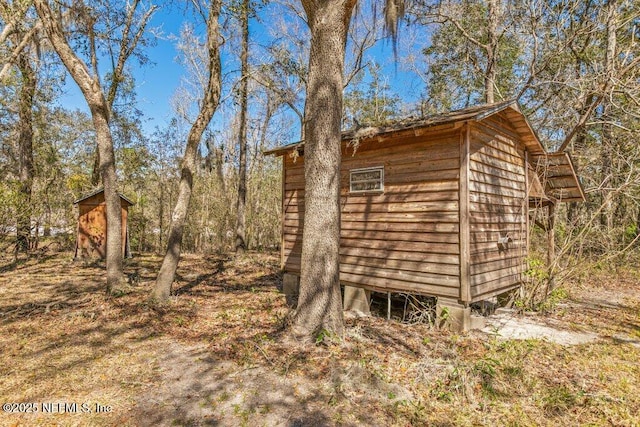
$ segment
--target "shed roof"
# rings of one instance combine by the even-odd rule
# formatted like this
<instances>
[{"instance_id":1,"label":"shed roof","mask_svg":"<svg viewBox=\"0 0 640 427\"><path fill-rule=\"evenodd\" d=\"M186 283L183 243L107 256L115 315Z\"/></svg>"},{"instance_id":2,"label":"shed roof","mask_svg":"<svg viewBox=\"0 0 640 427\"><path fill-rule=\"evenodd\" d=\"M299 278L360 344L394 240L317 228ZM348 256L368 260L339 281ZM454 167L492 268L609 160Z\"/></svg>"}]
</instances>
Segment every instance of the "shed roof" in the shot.
<instances>
[{"instance_id":1,"label":"shed roof","mask_svg":"<svg viewBox=\"0 0 640 427\"><path fill-rule=\"evenodd\" d=\"M533 157L533 162L536 166L537 173L545 187L546 194L557 201L562 202L585 201L584 191L575 171L570 155L565 152L556 152Z\"/></svg>"},{"instance_id":2,"label":"shed roof","mask_svg":"<svg viewBox=\"0 0 640 427\"><path fill-rule=\"evenodd\" d=\"M342 131L342 140L347 141L355 139L375 138L403 131L423 129L435 126L467 121L481 121L488 117L503 111L512 123L530 153L537 155L543 154L546 152L539 139L523 113L517 101L513 100L509 100L498 103L485 104L418 119L413 118L397 121L392 124L384 126L370 127ZM291 150L301 148L304 144L304 140L284 145L265 151L265 154L282 155Z\"/></svg>"},{"instance_id":3,"label":"shed roof","mask_svg":"<svg viewBox=\"0 0 640 427\"><path fill-rule=\"evenodd\" d=\"M78 204L90 198L100 194L104 192L104 188L100 188L80 198L73 202L73 204ZM125 196L120 193L118 193L121 199L128 203L130 205L135 205L135 203L131 200Z\"/></svg>"}]
</instances>

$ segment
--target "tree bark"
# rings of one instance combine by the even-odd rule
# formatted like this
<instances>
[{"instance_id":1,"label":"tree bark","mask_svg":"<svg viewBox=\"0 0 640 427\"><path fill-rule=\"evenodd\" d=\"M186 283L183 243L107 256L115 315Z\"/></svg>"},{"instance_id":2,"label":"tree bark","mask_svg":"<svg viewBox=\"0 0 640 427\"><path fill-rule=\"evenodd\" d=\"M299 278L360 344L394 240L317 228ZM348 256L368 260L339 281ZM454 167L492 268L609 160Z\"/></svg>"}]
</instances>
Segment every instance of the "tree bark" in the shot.
<instances>
[{"instance_id":1,"label":"tree bark","mask_svg":"<svg viewBox=\"0 0 640 427\"><path fill-rule=\"evenodd\" d=\"M235 249L236 253L243 253L246 249L246 220L247 166L246 156L247 146L247 112L248 80L249 76L248 67L249 24L249 0L243 0L241 8L242 41L241 58L240 105L239 142L239 177L237 201L237 211Z\"/></svg>"},{"instance_id":2,"label":"tree bark","mask_svg":"<svg viewBox=\"0 0 640 427\"><path fill-rule=\"evenodd\" d=\"M92 76L87 66L72 50L65 37L60 15L54 15L47 1L43 0L34 0L37 12L52 45L68 71L82 92L90 110L96 134L97 143L100 156L100 170L103 180L107 219L107 253L106 258L107 292L117 291L124 283L123 267L121 202L117 189L118 184L115 163L115 156L112 137L109 125L109 108L97 76Z\"/></svg>"},{"instance_id":3,"label":"tree bark","mask_svg":"<svg viewBox=\"0 0 640 427\"><path fill-rule=\"evenodd\" d=\"M220 14L221 0L212 0L210 4L209 15L207 19L207 27L208 69L209 73L207 85L201 105L200 111L190 130L181 167L181 176L176 204L173 211L166 252L152 294L152 299L160 303L168 300L180 257L184 225L186 221L193 185L193 176L197 159L198 148L204 132L212 118L218 106L221 88L221 70L219 46L220 40L218 19Z\"/></svg>"},{"instance_id":4,"label":"tree bark","mask_svg":"<svg viewBox=\"0 0 640 427\"><path fill-rule=\"evenodd\" d=\"M497 71L498 33L497 32L499 15L498 17L498 7L497 0L489 0L488 2L487 51L487 64L485 72L485 101L490 104L495 102L494 90Z\"/></svg>"},{"instance_id":5,"label":"tree bark","mask_svg":"<svg viewBox=\"0 0 640 427\"><path fill-rule=\"evenodd\" d=\"M16 252L28 252L29 248L31 225L31 202L34 172L33 151L33 106L36 87L36 74L31 65L28 52L23 50L20 54L18 60L18 65L21 75L21 82L19 104L18 135L18 163L20 179L21 205L17 218Z\"/></svg>"},{"instance_id":6,"label":"tree bark","mask_svg":"<svg viewBox=\"0 0 640 427\"><path fill-rule=\"evenodd\" d=\"M612 127L610 114L611 104L605 101L602 110L602 142L601 146L602 172L602 183L609 182L605 187L613 188L617 188L616 176L613 165L614 159L617 149ZM609 83L614 79L616 68L616 64L615 60L617 47L617 33L616 35L618 17L616 1L611 0L606 3L607 20L606 21L607 30L606 32L607 38L605 54L605 65L606 79L604 85L605 91ZM605 190L602 195L605 206L600 215L601 225L606 228L606 235L610 237L613 225L615 205L614 201L614 197L608 197L609 191ZM609 99L609 96L605 96L605 100Z\"/></svg>"},{"instance_id":7,"label":"tree bark","mask_svg":"<svg viewBox=\"0 0 640 427\"><path fill-rule=\"evenodd\" d=\"M149 21L158 7L152 4L140 20L140 24L134 34L130 37L131 30L133 29L133 23L136 12L141 0L133 0L127 7L127 15L120 42L117 59L117 61L112 55L111 60L115 65L111 73L111 80L107 92L106 98L109 109L109 114L112 114L115 101L121 84L124 80L123 76L125 72L125 65L130 56L135 53L134 48L143 36L146 27ZM101 167L100 148L96 146L96 150L94 154L94 163L92 173L91 182L93 186L97 186L101 178Z\"/></svg>"},{"instance_id":8,"label":"tree bark","mask_svg":"<svg viewBox=\"0 0 640 427\"><path fill-rule=\"evenodd\" d=\"M311 34L311 41L304 126L305 134L304 162L305 170L305 215L304 219L299 300L292 327L293 336L304 341L313 340L323 329L342 338L344 329L339 276L340 198L341 135L343 75L345 50L347 31L354 4L353 0L335 0L320 2L302 0Z\"/></svg>"}]
</instances>

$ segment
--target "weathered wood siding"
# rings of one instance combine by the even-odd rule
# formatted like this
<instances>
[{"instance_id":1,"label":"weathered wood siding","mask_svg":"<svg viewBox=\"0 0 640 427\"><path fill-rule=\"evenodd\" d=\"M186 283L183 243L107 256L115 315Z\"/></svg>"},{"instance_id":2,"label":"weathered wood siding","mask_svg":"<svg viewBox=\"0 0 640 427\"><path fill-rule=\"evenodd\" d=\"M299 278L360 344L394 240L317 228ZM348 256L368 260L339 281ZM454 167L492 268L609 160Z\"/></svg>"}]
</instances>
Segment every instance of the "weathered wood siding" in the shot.
<instances>
[{"instance_id":1,"label":"weathered wood siding","mask_svg":"<svg viewBox=\"0 0 640 427\"><path fill-rule=\"evenodd\" d=\"M515 129L510 126L509 121L498 114L472 125L470 133L469 196L470 295L472 301L481 300L517 286L521 283L526 256L528 201L526 195L526 175L524 145L520 143ZM513 241L508 244L506 250L499 250L498 239L509 235Z\"/></svg>"},{"instance_id":2,"label":"weathered wood siding","mask_svg":"<svg viewBox=\"0 0 640 427\"><path fill-rule=\"evenodd\" d=\"M106 258L106 238L107 228L106 205L103 192L85 200L79 203L79 212L77 236L76 251L76 257L83 258ZM122 230L123 256L127 255L126 247L127 237L128 203L121 199Z\"/></svg>"},{"instance_id":3,"label":"weathered wood siding","mask_svg":"<svg viewBox=\"0 0 640 427\"><path fill-rule=\"evenodd\" d=\"M402 136L392 141L384 141L384 147L377 141L362 140L356 150L344 144L341 172L341 202L342 206L340 268L342 282L380 291L401 291L459 298L460 287L458 178L460 162L459 129L445 132L431 132L421 136ZM295 160L289 155L284 155L283 238L283 264L286 271L299 273L304 213L304 155ZM384 192L349 193L349 170L377 166L384 166Z\"/></svg>"}]
</instances>

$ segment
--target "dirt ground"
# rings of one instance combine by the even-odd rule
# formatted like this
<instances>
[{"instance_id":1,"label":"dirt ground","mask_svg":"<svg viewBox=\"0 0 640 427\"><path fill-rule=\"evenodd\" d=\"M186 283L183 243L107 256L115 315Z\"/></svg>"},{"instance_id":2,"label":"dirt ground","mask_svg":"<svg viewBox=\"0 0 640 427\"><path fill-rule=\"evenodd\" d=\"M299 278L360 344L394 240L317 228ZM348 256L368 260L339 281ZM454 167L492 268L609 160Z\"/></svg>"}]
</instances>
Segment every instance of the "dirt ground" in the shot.
<instances>
[{"instance_id":1,"label":"dirt ground","mask_svg":"<svg viewBox=\"0 0 640 427\"><path fill-rule=\"evenodd\" d=\"M568 295L546 316L511 313L506 319L530 331L530 322L573 337L584 333L592 338L574 345L541 335L513 337L500 328L500 319L483 331L455 334L423 324L411 325L378 317L348 317L345 341L341 345L325 342L305 347L292 346L281 339L288 308L279 290L281 283L276 254L250 254L237 259L224 256L185 256L180 265L175 297L165 308L153 308L147 301L160 258L149 255L138 256L127 262L126 272L132 280L131 291L119 297L107 297L104 292L104 266L72 263L70 253L51 253L25 260L0 259L0 364L0 425L236 426L407 425L640 425L640 270L635 267L612 273L590 274L565 287Z\"/></svg>"}]
</instances>

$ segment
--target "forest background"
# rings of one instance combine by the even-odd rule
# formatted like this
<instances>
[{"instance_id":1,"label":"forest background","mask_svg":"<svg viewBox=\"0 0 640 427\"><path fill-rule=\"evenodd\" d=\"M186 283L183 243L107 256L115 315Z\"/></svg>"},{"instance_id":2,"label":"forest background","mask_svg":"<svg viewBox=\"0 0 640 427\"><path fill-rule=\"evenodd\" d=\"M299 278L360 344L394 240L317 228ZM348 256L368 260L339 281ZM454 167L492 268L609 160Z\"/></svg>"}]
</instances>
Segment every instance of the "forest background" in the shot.
<instances>
[{"instance_id":1,"label":"forest background","mask_svg":"<svg viewBox=\"0 0 640 427\"><path fill-rule=\"evenodd\" d=\"M382 125L392 120L426 116L481 103L517 99L548 151L567 150L573 156L588 201L561 208L555 225L557 250L563 269L552 259L546 273L567 275L586 262L602 263L609 259L622 260L639 247L640 230L640 10L633 1L414 1L407 7L396 42L384 36L384 19L376 2L360 2L349 32L344 80L344 128ZM220 22L221 79L220 105L198 145L194 184L182 242L183 251L205 253L226 252L237 247L238 190L242 177L241 149L246 148L246 224L244 241L248 249L278 249L280 242L281 167L278 159L263 156L264 149L301 139L309 49L309 32L301 5L297 1L241 2L223 1ZM68 41L80 57L85 58L108 91L119 190L135 202L129 213L131 248L134 252L164 252L178 190L181 161L187 136L197 114L207 74L206 27L197 14L203 10L180 2L78 2L60 9ZM76 215L72 201L100 186L95 127L73 81L42 33L42 25L28 1L1 1L0 170L0 250L18 252L37 249L41 238L64 249L74 247ZM243 11L247 10L248 30L247 68L242 71ZM541 234L545 221L541 210L536 233Z\"/></svg>"}]
</instances>

